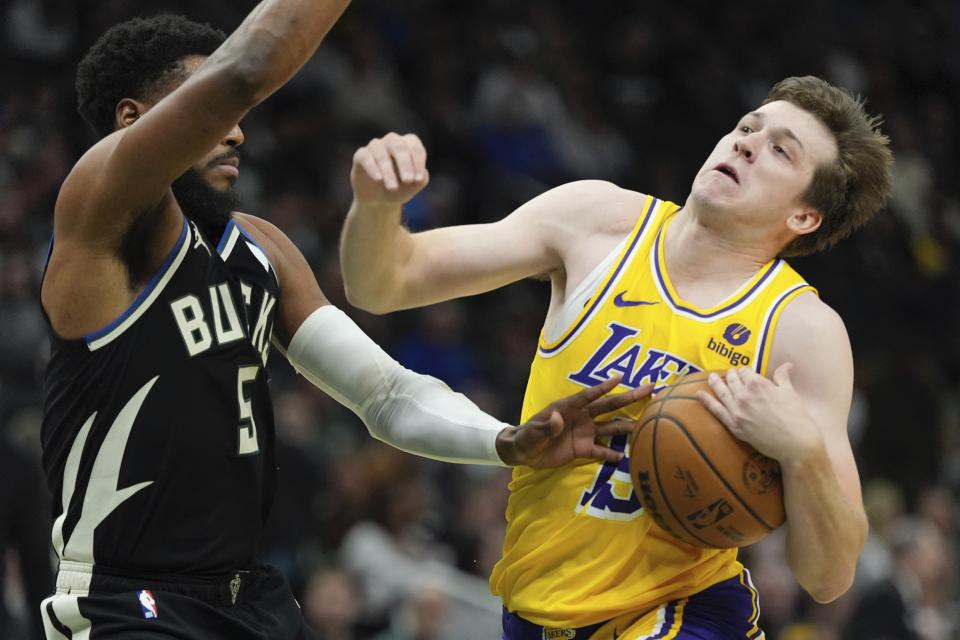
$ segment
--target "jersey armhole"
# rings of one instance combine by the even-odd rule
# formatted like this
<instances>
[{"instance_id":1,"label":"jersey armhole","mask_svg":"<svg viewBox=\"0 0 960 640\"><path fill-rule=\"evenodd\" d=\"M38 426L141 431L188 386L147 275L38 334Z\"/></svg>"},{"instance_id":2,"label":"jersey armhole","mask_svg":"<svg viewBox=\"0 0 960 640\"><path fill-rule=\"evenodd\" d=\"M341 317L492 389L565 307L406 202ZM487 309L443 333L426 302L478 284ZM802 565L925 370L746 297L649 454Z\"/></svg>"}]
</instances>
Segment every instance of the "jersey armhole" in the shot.
<instances>
[{"instance_id":1,"label":"jersey armhole","mask_svg":"<svg viewBox=\"0 0 960 640\"><path fill-rule=\"evenodd\" d=\"M546 331L542 331L538 347L538 354L542 357L551 357L559 352L576 336L605 300L610 290L631 260L637 248L652 226L651 222L656 216L661 200L652 196L647 196L644 213L640 216L634 228L624 241L613 267L608 268L607 273L602 285L596 289L597 293L584 305L579 314L562 332L552 332L558 337L554 340L547 340Z\"/></svg>"},{"instance_id":2,"label":"jersey armhole","mask_svg":"<svg viewBox=\"0 0 960 640\"><path fill-rule=\"evenodd\" d=\"M774 335L781 315L788 303L800 295L808 292L818 295L818 291L812 286L804 282L792 287L776 298L767 311L761 329L761 336L757 346L755 361L755 371L760 374L766 376L769 360L769 354L772 349Z\"/></svg>"},{"instance_id":3,"label":"jersey armhole","mask_svg":"<svg viewBox=\"0 0 960 640\"><path fill-rule=\"evenodd\" d=\"M89 350L94 351L113 341L137 321L147 310L161 293L173 276L182 262L190 246L189 238L190 234L187 218L183 217L180 235L177 241L164 260L157 272L143 290L121 315L108 325L101 329L83 336L81 340L85 341Z\"/></svg>"}]
</instances>

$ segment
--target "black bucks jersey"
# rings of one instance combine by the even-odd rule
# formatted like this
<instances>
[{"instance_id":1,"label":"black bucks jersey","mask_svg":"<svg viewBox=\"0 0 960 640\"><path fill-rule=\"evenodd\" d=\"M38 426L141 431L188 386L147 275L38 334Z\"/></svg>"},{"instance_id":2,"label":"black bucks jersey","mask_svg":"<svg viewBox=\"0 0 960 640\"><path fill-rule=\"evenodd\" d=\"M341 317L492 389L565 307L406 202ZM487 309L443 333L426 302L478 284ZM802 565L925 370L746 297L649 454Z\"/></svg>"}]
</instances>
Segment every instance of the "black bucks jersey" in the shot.
<instances>
[{"instance_id":1,"label":"black bucks jersey","mask_svg":"<svg viewBox=\"0 0 960 640\"><path fill-rule=\"evenodd\" d=\"M215 248L208 245L193 223L184 220L179 239L147 287L121 316L104 328L75 341L52 336L52 351L44 382L43 461L54 503L53 544L61 559L139 574L168 573L221 574L252 563L275 484L273 415L265 370L279 288L276 274L263 250L232 220Z\"/></svg>"}]
</instances>

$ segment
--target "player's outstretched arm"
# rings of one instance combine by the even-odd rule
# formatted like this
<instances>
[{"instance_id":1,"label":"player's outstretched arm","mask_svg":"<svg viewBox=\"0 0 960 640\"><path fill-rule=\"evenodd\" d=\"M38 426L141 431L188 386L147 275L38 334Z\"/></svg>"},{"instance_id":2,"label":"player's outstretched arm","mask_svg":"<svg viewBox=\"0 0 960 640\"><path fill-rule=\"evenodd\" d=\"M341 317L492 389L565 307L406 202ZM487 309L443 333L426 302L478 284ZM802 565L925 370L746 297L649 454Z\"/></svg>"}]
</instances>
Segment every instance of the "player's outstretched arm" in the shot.
<instances>
[{"instance_id":1,"label":"player's outstretched arm","mask_svg":"<svg viewBox=\"0 0 960 640\"><path fill-rule=\"evenodd\" d=\"M401 223L401 207L428 184L425 148L415 135L390 134L373 140L355 153L351 175L354 199L346 219L341 240L340 258L347 296L351 303L370 312L383 313L485 292L524 278L563 269L567 251L594 229L603 225L604 216L617 213L616 201L638 196L601 181L581 181L557 187L530 201L500 221L489 224L453 226L412 234Z\"/></svg>"},{"instance_id":2,"label":"player's outstretched arm","mask_svg":"<svg viewBox=\"0 0 960 640\"><path fill-rule=\"evenodd\" d=\"M96 247L115 248L136 215L161 203L171 183L224 139L250 109L279 88L311 57L319 44L346 7L350 0L263 0L216 52L212 53L182 85L143 113L128 99L120 102L115 113L122 127L93 147L78 163L65 182L57 208L57 240L68 237Z\"/></svg>"},{"instance_id":3,"label":"player's outstretched arm","mask_svg":"<svg viewBox=\"0 0 960 640\"><path fill-rule=\"evenodd\" d=\"M843 594L852 586L858 557L866 541L867 522L863 507L858 473L847 433L847 419L852 395L853 367L849 340L840 317L812 294L802 295L788 305L781 316L771 355L772 381L748 369L730 370L725 378L716 375L709 382L718 399L701 392L701 400L736 436L752 444L759 451L779 461L782 470L787 521L787 560L799 584L817 601L829 602Z\"/></svg>"},{"instance_id":4,"label":"player's outstretched arm","mask_svg":"<svg viewBox=\"0 0 960 640\"><path fill-rule=\"evenodd\" d=\"M314 384L357 414L374 437L408 452L450 462L543 467L559 466L578 458L618 461L622 454L597 443L598 438L628 433L633 423L626 421L597 422L605 415L646 398L652 389L645 387L607 396L619 384L616 378L553 403L519 427L505 424L486 414L462 394L454 392L441 381L403 368L362 332L343 312L328 303L301 253L284 234L270 224L250 216L238 215L241 222L267 251L277 271L282 289L275 328L275 344L283 351L293 366Z\"/></svg>"}]
</instances>

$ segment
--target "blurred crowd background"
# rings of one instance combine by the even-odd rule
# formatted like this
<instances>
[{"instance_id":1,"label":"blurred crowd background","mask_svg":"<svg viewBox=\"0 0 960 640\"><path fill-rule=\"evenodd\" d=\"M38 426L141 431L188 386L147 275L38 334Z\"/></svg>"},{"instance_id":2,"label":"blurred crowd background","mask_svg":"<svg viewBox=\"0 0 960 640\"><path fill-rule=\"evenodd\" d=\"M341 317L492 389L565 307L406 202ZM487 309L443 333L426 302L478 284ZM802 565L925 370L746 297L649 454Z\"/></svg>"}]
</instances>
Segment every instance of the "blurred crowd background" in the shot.
<instances>
[{"instance_id":1,"label":"blurred crowd background","mask_svg":"<svg viewBox=\"0 0 960 640\"><path fill-rule=\"evenodd\" d=\"M960 548L960 161L960 4L952 0L860 0L750 3L692 1L650 3L545 1L357 0L313 60L289 85L246 118L241 181L244 209L277 223L309 258L328 296L404 364L442 379L503 420L515 422L548 295L547 284L530 280L489 295L379 318L353 309L343 298L337 258L337 236L350 201L349 170L353 150L390 130L419 133L428 148L432 182L404 211L411 229L497 220L539 192L573 179L598 178L682 203L697 169L718 139L783 76L817 74L868 97L870 111L883 113L896 156L895 191L889 206L872 224L829 253L794 263L847 322L856 360L856 389L850 425L872 529L853 590L836 603L818 607L799 590L784 562L782 531L741 553L761 592L762 623L770 640L958 638L958 552ZM321 639L433 640L498 637L499 606L484 583L500 551L508 471L425 462L374 442L354 416L294 375L281 356L271 360L282 478L262 556L285 571ZM173 10L231 31L253 6L252 0L1 0L0 5L0 566L0 639L29 639L37 601L51 589L48 493L39 472L40 382L48 348L37 292L58 185L93 139L76 113L72 77L81 54L108 26L132 16Z\"/></svg>"}]
</instances>

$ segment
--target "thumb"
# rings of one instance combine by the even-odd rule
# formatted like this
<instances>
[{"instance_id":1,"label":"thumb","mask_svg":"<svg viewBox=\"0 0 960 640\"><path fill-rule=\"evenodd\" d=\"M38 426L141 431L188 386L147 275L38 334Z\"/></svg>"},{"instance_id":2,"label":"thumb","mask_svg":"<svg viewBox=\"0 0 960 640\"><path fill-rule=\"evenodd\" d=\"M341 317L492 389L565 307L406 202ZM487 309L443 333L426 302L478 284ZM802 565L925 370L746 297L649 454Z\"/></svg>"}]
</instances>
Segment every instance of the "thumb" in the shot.
<instances>
[{"instance_id":1,"label":"thumb","mask_svg":"<svg viewBox=\"0 0 960 640\"><path fill-rule=\"evenodd\" d=\"M541 439L543 438L550 439L554 438L562 432L564 422L561 414L556 410L552 410L549 416L544 419L538 420L531 420L524 424L521 433L536 433L535 439Z\"/></svg>"},{"instance_id":2,"label":"thumb","mask_svg":"<svg viewBox=\"0 0 960 640\"><path fill-rule=\"evenodd\" d=\"M793 363L787 362L779 366L775 371L773 375L773 380L778 386L792 388L792 382L790 378L790 374L793 368Z\"/></svg>"},{"instance_id":3,"label":"thumb","mask_svg":"<svg viewBox=\"0 0 960 640\"><path fill-rule=\"evenodd\" d=\"M564 426L564 420L562 416L558 411L554 410L551 414L547 425L550 433L550 438L555 438L563 432Z\"/></svg>"}]
</instances>

